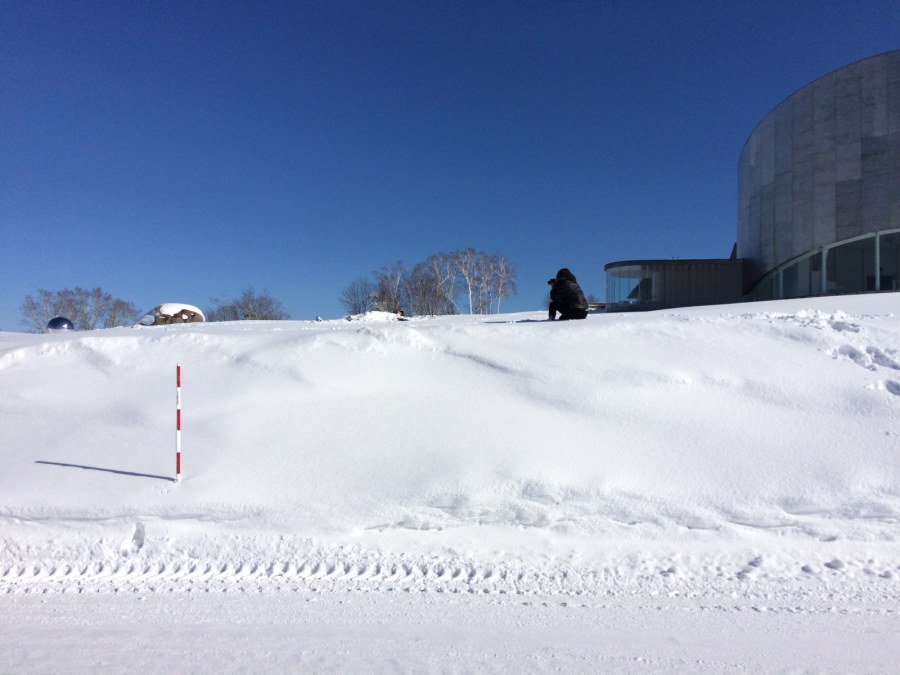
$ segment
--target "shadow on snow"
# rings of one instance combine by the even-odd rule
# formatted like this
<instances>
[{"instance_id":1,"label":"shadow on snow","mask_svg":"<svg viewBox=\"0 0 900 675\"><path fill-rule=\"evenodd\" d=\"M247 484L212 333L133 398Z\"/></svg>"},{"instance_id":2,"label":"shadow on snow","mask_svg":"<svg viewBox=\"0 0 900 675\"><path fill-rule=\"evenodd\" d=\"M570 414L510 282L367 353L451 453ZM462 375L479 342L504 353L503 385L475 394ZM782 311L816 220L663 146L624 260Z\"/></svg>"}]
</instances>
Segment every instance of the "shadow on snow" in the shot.
<instances>
[{"instance_id":1,"label":"shadow on snow","mask_svg":"<svg viewBox=\"0 0 900 675\"><path fill-rule=\"evenodd\" d=\"M64 467L104 472L127 476L148 478L160 480L164 480L170 482L175 482L175 479L171 477L120 470L90 466L50 461L38 460L34 463L39 464Z\"/></svg>"}]
</instances>

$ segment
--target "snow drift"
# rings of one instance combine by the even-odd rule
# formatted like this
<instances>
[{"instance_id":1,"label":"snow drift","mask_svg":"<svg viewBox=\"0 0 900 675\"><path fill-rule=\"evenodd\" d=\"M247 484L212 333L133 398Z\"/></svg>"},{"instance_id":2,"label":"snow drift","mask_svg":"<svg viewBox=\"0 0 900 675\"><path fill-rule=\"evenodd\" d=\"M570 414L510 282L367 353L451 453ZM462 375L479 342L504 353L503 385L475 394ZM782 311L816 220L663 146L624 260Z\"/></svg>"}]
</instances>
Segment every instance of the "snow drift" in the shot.
<instances>
[{"instance_id":1,"label":"snow drift","mask_svg":"<svg viewBox=\"0 0 900 675\"><path fill-rule=\"evenodd\" d=\"M884 294L626 314L595 314L580 322L539 322L542 313L481 317L420 318L402 322L375 315L350 321L187 324L47 335L0 334L0 424L4 470L0 477L0 589L146 588L163 582L175 590L206 584L285 582L352 588L529 592L630 593L677 583L685 590L726 589L753 580L770 590L789 582L808 589L826 581L834 592L896 595L900 560L900 295ZM182 482L174 483L175 364L183 366Z\"/></svg>"}]
</instances>

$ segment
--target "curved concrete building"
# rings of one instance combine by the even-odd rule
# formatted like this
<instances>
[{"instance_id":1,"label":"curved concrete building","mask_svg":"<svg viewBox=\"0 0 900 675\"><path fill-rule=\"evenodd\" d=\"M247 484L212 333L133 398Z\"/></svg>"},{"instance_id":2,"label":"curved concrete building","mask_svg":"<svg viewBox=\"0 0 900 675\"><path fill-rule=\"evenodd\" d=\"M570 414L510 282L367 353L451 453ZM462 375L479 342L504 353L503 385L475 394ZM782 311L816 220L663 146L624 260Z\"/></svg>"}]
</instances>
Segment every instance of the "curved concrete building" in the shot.
<instances>
[{"instance_id":1,"label":"curved concrete building","mask_svg":"<svg viewBox=\"0 0 900 675\"><path fill-rule=\"evenodd\" d=\"M796 92L765 117L747 140L739 159L737 257L744 260L744 289L754 299L782 298L875 291L900 290L900 49L859 61L828 74Z\"/></svg>"}]
</instances>

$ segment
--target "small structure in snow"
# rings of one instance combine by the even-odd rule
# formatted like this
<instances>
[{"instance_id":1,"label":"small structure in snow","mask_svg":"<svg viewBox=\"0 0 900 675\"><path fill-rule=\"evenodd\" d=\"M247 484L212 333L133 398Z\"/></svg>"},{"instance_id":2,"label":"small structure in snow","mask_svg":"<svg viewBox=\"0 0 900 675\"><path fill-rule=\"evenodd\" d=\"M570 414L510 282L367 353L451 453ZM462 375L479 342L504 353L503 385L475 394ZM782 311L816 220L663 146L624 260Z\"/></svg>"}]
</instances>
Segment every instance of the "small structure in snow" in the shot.
<instances>
[{"instance_id":1,"label":"small structure in snow","mask_svg":"<svg viewBox=\"0 0 900 675\"><path fill-rule=\"evenodd\" d=\"M138 324L146 326L182 323L205 322L205 317L202 311L195 306L183 303L165 303L158 305L139 320Z\"/></svg>"}]
</instances>

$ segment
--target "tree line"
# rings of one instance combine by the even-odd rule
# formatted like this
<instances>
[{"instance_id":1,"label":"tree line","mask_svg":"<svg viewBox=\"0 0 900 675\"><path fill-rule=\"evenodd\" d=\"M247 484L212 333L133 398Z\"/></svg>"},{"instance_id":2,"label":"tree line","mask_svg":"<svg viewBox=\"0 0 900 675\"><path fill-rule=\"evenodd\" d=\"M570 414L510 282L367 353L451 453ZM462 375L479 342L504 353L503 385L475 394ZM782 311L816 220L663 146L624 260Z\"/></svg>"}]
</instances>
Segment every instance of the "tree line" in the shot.
<instances>
[{"instance_id":1,"label":"tree line","mask_svg":"<svg viewBox=\"0 0 900 675\"><path fill-rule=\"evenodd\" d=\"M140 313L133 303L114 297L100 288L88 289L77 287L73 289L65 289L58 291L39 290L36 297L28 295L21 307L23 318L22 323L32 332L45 332L50 319L60 316L67 317L79 330L89 330L134 324L140 317Z\"/></svg>"},{"instance_id":2,"label":"tree line","mask_svg":"<svg viewBox=\"0 0 900 675\"><path fill-rule=\"evenodd\" d=\"M409 316L458 314L466 311L470 314L485 314L500 313L502 300L516 292L516 273L513 264L502 255L486 253L467 248L453 253L437 253L408 269L400 262L373 272L371 278L361 278L349 284L342 293L341 302L350 314L360 314L369 311L403 312Z\"/></svg>"},{"instance_id":3,"label":"tree line","mask_svg":"<svg viewBox=\"0 0 900 675\"><path fill-rule=\"evenodd\" d=\"M270 320L286 320L290 318L282 303L271 295L267 290L260 292L255 291L253 287L249 286L244 289L239 297L234 299L225 299L217 298L213 300L215 306L206 311L206 321Z\"/></svg>"},{"instance_id":4,"label":"tree line","mask_svg":"<svg viewBox=\"0 0 900 675\"><path fill-rule=\"evenodd\" d=\"M502 255L485 253L469 248L455 252L435 254L407 269L401 261L372 273L371 278L362 278L349 284L342 293L341 302L352 315L374 310L392 312L402 311L409 315L485 314L500 313L503 299L516 292L516 272L512 263ZM46 332L49 320L64 315L79 331L134 325L143 314L133 303L114 296L98 287L91 289L76 287L57 291L40 289L35 296L27 295L21 307L23 324L30 332ZM258 292L249 285L234 299L213 298L213 306L205 311L206 321L283 320L291 318L282 303L266 291Z\"/></svg>"},{"instance_id":5,"label":"tree line","mask_svg":"<svg viewBox=\"0 0 900 675\"><path fill-rule=\"evenodd\" d=\"M62 316L70 320L77 330L90 330L134 325L143 314L133 303L115 297L99 288L87 289L77 287L58 291L39 290L36 296L28 295L20 308L23 316L22 323L30 332L46 332L48 323L54 317ZM232 299L217 298L212 300L214 306L205 311L206 321L267 320L281 320L290 318L281 302L270 295L268 291L256 292L252 286L244 289L239 297Z\"/></svg>"}]
</instances>

